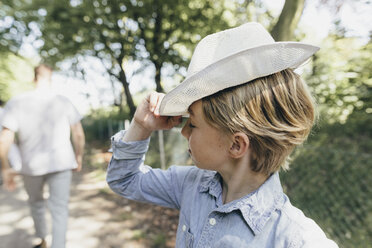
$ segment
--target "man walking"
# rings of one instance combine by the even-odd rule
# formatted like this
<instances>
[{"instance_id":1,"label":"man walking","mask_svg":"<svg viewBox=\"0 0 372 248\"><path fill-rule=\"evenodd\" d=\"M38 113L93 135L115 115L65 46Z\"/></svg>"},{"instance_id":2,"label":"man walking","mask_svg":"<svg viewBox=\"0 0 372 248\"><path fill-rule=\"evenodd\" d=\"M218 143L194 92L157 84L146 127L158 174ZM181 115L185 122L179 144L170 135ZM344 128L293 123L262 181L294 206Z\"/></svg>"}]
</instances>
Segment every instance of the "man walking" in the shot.
<instances>
[{"instance_id":1,"label":"man walking","mask_svg":"<svg viewBox=\"0 0 372 248\"><path fill-rule=\"evenodd\" d=\"M85 138L81 123L81 117L70 101L64 97L53 93L50 88L52 72L51 68L45 65L41 65L35 68L35 79L36 89L30 92L14 98L7 103L4 110L2 123L3 129L0 134L0 155L4 185L9 190L15 190L15 172L10 168L7 156L10 145L14 142L15 133L17 133L22 162L20 173L23 177L24 185L29 198L31 213L35 226L36 236L40 239L36 247L46 247L45 239L47 232L45 217L45 200L43 196L43 184L48 184L50 197L47 201L52 218L52 248L58 248L65 247L68 215L68 203L70 194L71 170L80 171L82 167L82 160ZM73 147L70 138L71 134Z\"/></svg>"}]
</instances>

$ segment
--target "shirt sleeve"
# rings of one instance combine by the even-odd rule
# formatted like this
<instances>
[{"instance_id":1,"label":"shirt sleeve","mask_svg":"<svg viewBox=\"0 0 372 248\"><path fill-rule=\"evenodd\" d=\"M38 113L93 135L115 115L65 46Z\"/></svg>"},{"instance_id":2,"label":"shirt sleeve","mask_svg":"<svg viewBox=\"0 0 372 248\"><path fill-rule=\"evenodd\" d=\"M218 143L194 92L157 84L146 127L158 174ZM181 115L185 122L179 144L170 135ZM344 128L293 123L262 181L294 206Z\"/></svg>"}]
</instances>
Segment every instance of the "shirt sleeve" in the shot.
<instances>
[{"instance_id":1,"label":"shirt sleeve","mask_svg":"<svg viewBox=\"0 0 372 248\"><path fill-rule=\"evenodd\" d=\"M16 106L16 102L12 100L10 100L6 105L4 109L2 118L1 123L2 126L11 130L14 132L17 132L19 128L19 126L17 118Z\"/></svg>"},{"instance_id":2,"label":"shirt sleeve","mask_svg":"<svg viewBox=\"0 0 372 248\"><path fill-rule=\"evenodd\" d=\"M315 247L324 248L339 248L338 246L334 241L329 239L325 237L321 238L315 238L308 240L302 240L295 243L294 242L290 244L289 248L311 248Z\"/></svg>"},{"instance_id":3,"label":"shirt sleeve","mask_svg":"<svg viewBox=\"0 0 372 248\"><path fill-rule=\"evenodd\" d=\"M108 167L106 180L111 189L118 194L126 198L137 201L155 204L167 207L179 209L183 185L188 174L192 167L190 166L171 166L168 170L154 169L143 164L144 156L148 148L150 138L142 141L128 142L121 141L126 131L121 131L112 137L112 149L113 155Z\"/></svg>"},{"instance_id":4,"label":"shirt sleeve","mask_svg":"<svg viewBox=\"0 0 372 248\"><path fill-rule=\"evenodd\" d=\"M325 248L339 248L337 244L332 240L328 239L326 235L320 227L310 218L306 218L306 220L302 222L302 226L294 225L293 228L296 228L291 232L293 233L292 240L288 247L291 248L310 248L314 247Z\"/></svg>"},{"instance_id":5,"label":"shirt sleeve","mask_svg":"<svg viewBox=\"0 0 372 248\"><path fill-rule=\"evenodd\" d=\"M64 106L66 107L67 115L68 120L70 125L73 125L81 121L82 117L76 108L71 101L67 98L63 96L59 95L60 99L64 102Z\"/></svg>"}]
</instances>

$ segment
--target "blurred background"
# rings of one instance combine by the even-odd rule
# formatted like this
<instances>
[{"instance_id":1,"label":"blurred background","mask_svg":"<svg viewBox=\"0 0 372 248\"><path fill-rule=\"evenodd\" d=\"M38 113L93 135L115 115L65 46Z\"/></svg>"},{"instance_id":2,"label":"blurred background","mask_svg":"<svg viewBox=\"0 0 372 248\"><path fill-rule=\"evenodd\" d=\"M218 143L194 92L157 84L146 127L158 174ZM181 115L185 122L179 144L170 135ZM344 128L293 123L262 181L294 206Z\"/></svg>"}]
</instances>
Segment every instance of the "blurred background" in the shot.
<instances>
[{"instance_id":1,"label":"blurred background","mask_svg":"<svg viewBox=\"0 0 372 248\"><path fill-rule=\"evenodd\" d=\"M206 35L250 21L260 22L268 29L277 41L289 40L306 42L322 47L313 59L298 69L309 85L318 102L320 118L307 142L293 153L291 170L281 174L283 185L293 204L303 210L306 215L314 219L340 247L372 247L372 141L372 77L372 2L368 0L206 0L0 0L0 101L5 102L14 96L33 88L33 67L40 63L46 63L54 68L53 87L72 101L84 116L83 123L87 141L84 173L91 175L89 183L78 177L75 185L103 182L108 159L109 137L126 126L133 115L137 104L150 91L167 92L183 80L195 45ZM138 224L122 227L132 231L124 239L146 247L174 247L175 225L177 221L177 213L156 209L147 214L166 216L173 222L169 223L165 218L150 217L150 226ZM177 129L153 134L151 149L146 157L146 163L154 167L166 167L172 164L189 164L186 141L180 135ZM123 208L122 212L110 212L118 223L140 218L132 213L133 207L140 210L141 206L119 200L103 185L92 196L112 201L111 209ZM0 240L8 240L14 230L10 226L13 221L4 221L0 226ZM86 247L137 247L133 244L129 246L118 243L95 243ZM107 233L115 234L111 239L119 239L126 230L111 228ZM1 191L2 205L10 196ZM83 200L76 192L76 204ZM81 216L72 214L72 219ZM99 229L104 232L106 225Z\"/></svg>"}]
</instances>

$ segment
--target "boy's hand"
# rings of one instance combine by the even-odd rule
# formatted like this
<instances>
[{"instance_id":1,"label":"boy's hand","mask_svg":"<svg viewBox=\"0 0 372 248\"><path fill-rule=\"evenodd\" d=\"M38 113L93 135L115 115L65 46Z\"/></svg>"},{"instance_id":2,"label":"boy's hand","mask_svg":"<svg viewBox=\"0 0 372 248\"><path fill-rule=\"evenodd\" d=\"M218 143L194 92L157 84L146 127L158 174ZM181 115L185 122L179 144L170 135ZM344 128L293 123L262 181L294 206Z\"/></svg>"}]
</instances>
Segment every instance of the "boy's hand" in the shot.
<instances>
[{"instance_id":1,"label":"boy's hand","mask_svg":"<svg viewBox=\"0 0 372 248\"><path fill-rule=\"evenodd\" d=\"M161 101L164 96L162 93L152 92L143 100L137 108L136 112L132 121L131 125L124 138L125 141L143 140L150 136L152 131L159 130L170 129L182 122L182 116L176 116L172 117L168 116L160 116L159 111Z\"/></svg>"}]
</instances>

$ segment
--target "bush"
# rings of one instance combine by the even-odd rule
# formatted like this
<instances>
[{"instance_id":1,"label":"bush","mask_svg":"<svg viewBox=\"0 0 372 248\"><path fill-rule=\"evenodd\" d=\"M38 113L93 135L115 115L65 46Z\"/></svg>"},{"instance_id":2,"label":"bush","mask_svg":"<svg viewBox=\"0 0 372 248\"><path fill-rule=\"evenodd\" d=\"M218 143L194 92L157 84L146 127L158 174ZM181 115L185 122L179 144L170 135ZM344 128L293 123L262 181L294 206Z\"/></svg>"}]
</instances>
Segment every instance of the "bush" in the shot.
<instances>
[{"instance_id":1,"label":"bush","mask_svg":"<svg viewBox=\"0 0 372 248\"><path fill-rule=\"evenodd\" d=\"M370 152L372 148L371 138L372 128L370 124L372 120L371 116L362 112L354 112L345 124L323 124L314 136L310 137L309 142L296 151L291 170L286 173L281 173L283 184L286 192L292 200L293 204L303 210L306 215L312 218L325 230L329 237L333 239L342 247L372 247L372 190L370 186L372 179L372 156Z\"/></svg>"},{"instance_id":2,"label":"bush","mask_svg":"<svg viewBox=\"0 0 372 248\"><path fill-rule=\"evenodd\" d=\"M82 124L85 132L86 140L88 144L93 144L93 146L104 147L110 147L110 137L117 132L124 129L124 122L129 119L129 114L126 112L120 112L116 109L100 109L96 110L87 116L82 120Z\"/></svg>"}]
</instances>

